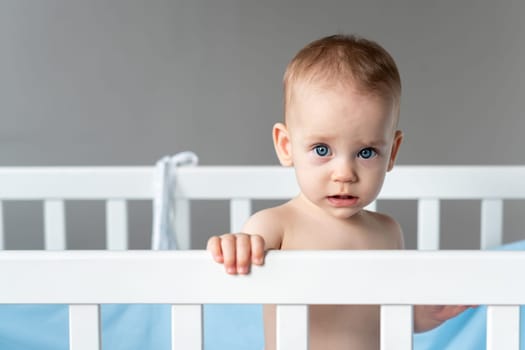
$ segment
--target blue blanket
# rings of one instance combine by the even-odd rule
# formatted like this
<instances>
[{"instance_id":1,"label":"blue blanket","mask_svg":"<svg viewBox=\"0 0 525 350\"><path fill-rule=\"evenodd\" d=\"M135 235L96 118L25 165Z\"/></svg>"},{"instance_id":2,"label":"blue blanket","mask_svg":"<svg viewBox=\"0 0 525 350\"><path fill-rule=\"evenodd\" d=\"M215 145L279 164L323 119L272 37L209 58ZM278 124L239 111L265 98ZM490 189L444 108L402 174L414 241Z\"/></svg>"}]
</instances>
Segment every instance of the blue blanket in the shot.
<instances>
[{"instance_id":1,"label":"blue blanket","mask_svg":"<svg viewBox=\"0 0 525 350\"><path fill-rule=\"evenodd\" d=\"M67 305L0 305L0 349L21 350L35 349L42 350L69 350L68 311ZM102 305L102 344L104 349L113 350L170 350L170 305ZM262 309L261 305L204 305L204 341L206 350L259 350L263 348ZM485 350L486 326L486 307L481 307L469 310L431 331L414 336L414 350ZM525 240L500 247L505 250L525 250ZM520 350L525 350L525 322L521 321L521 339ZM521 319L525 320L525 306L521 306Z\"/></svg>"}]
</instances>

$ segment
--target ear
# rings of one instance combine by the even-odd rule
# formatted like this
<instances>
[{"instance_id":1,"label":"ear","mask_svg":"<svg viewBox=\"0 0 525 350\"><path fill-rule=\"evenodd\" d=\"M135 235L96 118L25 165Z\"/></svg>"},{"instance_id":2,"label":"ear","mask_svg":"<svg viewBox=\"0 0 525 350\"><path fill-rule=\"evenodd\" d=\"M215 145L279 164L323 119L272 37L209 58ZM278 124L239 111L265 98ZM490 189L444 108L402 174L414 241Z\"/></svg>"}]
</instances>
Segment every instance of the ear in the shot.
<instances>
[{"instance_id":1,"label":"ear","mask_svg":"<svg viewBox=\"0 0 525 350\"><path fill-rule=\"evenodd\" d=\"M387 171L391 171L393 167L398 154L398 151L403 139L403 135L402 131L398 130L396 130L394 137L388 166Z\"/></svg>"},{"instance_id":2,"label":"ear","mask_svg":"<svg viewBox=\"0 0 525 350\"><path fill-rule=\"evenodd\" d=\"M273 133L273 138L274 146L276 153L281 165L286 166L293 166L292 156L291 145L289 134L286 126L282 123L278 123L274 125L272 133Z\"/></svg>"}]
</instances>

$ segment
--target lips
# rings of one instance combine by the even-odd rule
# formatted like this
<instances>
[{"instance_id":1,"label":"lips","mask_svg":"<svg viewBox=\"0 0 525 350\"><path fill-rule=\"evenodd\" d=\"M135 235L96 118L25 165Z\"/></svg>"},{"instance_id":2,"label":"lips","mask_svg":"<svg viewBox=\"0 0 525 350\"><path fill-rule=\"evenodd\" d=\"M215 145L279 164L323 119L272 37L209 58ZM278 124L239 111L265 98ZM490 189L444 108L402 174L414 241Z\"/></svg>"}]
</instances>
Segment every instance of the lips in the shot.
<instances>
[{"instance_id":1,"label":"lips","mask_svg":"<svg viewBox=\"0 0 525 350\"><path fill-rule=\"evenodd\" d=\"M334 196L330 196L328 197L333 198L346 199L355 198L354 196L348 195L332 195Z\"/></svg>"},{"instance_id":2,"label":"lips","mask_svg":"<svg viewBox=\"0 0 525 350\"><path fill-rule=\"evenodd\" d=\"M353 196L349 195L334 195L332 196L328 196L327 198L329 203L334 206L337 207L345 207L352 206L356 204L358 200L358 197Z\"/></svg>"}]
</instances>

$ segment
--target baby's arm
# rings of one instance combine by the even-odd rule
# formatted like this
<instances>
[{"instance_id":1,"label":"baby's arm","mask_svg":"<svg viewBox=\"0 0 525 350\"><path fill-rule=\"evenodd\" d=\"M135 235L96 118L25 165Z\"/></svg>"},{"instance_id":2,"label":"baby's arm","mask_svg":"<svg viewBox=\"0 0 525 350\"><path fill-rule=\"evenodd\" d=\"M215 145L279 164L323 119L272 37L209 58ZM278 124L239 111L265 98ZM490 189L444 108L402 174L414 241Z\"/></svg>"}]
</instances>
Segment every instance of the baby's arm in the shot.
<instances>
[{"instance_id":1,"label":"baby's arm","mask_svg":"<svg viewBox=\"0 0 525 350\"><path fill-rule=\"evenodd\" d=\"M243 227L242 233L230 233L211 237L208 241L207 248L216 262L224 264L225 269L228 274L245 274L249 273L251 264L260 265L264 264L264 254L266 250L275 249L279 249L281 245L283 231L277 214L275 209L268 209L257 213L250 217Z\"/></svg>"}]
</instances>

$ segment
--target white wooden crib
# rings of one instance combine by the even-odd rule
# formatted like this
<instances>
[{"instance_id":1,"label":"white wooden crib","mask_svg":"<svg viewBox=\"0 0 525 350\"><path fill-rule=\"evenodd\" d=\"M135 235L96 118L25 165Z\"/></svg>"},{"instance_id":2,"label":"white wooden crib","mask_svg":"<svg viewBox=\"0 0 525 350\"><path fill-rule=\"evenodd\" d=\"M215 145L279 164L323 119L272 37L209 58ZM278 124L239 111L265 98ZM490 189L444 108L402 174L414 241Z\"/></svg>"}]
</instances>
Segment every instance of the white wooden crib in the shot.
<instances>
[{"instance_id":1,"label":"white wooden crib","mask_svg":"<svg viewBox=\"0 0 525 350\"><path fill-rule=\"evenodd\" d=\"M5 282L0 289L0 303L70 303L70 348L74 350L100 349L100 303L155 303L172 304L172 349L202 349L202 303L278 303L278 349L307 349L307 304L381 304L381 349L396 350L412 348L412 304L488 304L487 350L519 349L519 305L525 304L525 280L516 278L516 271L525 271L525 253L514 251L436 251L439 247L440 199L481 199L481 248L496 246L502 242L503 199L525 199L525 167L424 167L398 166L388 176L379 199L418 199L418 251L307 251L269 252L264 268L254 267L250 276L229 276L203 251L127 251L127 200L151 199L153 195L153 167L0 168L0 201L21 200L44 201L45 243L46 251L0 251L0 274ZM175 212L179 247L189 248L190 228L189 201L196 199L230 199L231 231L238 231L251 212L251 199L287 199L298 193L293 170L277 167L180 167L177 171ZM65 200L106 200L107 251L66 251ZM0 202L0 248L4 248L2 211ZM352 273L352 283L341 277Z\"/></svg>"}]
</instances>

